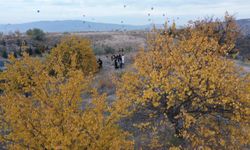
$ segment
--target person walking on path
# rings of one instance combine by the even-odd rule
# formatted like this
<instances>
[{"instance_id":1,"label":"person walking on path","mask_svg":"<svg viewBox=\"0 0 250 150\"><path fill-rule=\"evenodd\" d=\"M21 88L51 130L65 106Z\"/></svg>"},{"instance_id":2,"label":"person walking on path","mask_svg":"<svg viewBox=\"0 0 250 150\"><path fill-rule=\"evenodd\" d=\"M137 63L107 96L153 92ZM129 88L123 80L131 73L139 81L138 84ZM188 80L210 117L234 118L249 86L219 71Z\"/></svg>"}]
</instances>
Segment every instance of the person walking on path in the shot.
<instances>
[{"instance_id":1,"label":"person walking on path","mask_svg":"<svg viewBox=\"0 0 250 150\"><path fill-rule=\"evenodd\" d=\"M125 57L123 53L121 57L122 61L122 66L126 65L125 64Z\"/></svg>"},{"instance_id":2,"label":"person walking on path","mask_svg":"<svg viewBox=\"0 0 250 150\"><path fill-rule=\"evenodd\" d=\"M119 61L117 56L115 56L114 63L115 69L119 69Z\"/></svg>"}]
</instances>

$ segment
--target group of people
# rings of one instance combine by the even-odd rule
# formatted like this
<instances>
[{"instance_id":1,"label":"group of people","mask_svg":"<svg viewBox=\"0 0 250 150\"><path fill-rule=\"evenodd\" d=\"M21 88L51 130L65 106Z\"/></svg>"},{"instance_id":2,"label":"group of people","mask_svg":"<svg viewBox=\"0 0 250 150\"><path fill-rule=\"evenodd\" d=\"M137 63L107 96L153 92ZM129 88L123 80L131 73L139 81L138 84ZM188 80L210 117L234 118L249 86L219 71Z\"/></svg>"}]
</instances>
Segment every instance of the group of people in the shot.
<instances>
[{"instance_id":1,"label":"group of people","mask_svg":"<svg viewBox=\"0 0 250 150\"><path fill-rule=\"evenodd\" d=\"M115 69L122 69L124 67L125 63L125 57L123 53L122 55L120 54L116 55L111 56L111 60L113 63ZM103 67L103 62L100 57L99 59L98 57L97 61L99 70L100 69ZM109 57L107 56L106 56L107 58Z\"/></svg>"},{"instance_id":2,"label":"group of people","mask_svg":"<svg viewBox=\"0 0 250 150\"><path fill-rule=\"evenodd\" d=\"M122 53L122 55L120 54L118 55L114 55L111 57L111 61L115 62L114 63L115 70L116 69L122 69L124 67L125 61L125 57Z\"/></svg>"}]
</instances>

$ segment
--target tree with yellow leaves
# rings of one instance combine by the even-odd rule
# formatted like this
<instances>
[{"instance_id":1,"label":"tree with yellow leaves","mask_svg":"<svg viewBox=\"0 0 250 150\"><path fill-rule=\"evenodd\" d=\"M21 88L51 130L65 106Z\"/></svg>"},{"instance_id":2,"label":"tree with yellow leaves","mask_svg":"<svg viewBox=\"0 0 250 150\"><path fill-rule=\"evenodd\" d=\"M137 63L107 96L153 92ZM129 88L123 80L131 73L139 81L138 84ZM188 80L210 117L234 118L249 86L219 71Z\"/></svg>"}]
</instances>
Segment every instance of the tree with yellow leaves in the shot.
<instances>
[{"instance_id":1,"label":"tree with yellow leaves","mask_svg":"<svg viewBox=\"0 0 250 150\"><path fill-rule=\"evenodd\" d=\"M88 39L84 39L76 36L69 36L63 38L60 44L58 44L56 48L52 49L52 51L48 59L48 64L52 71L55 71L52 69L56 69L54 67L55 64L61 64L64 70L60 70L65 74L67 74L68 70L66 69L70 68L74 68L82 71L84 75L89 75L95 73L97 70L97 64L95 56L92 48L91 43Z\"/></svg>"},{"instance_id":2,"label":"tree with yellow leaves","mask_svg":"<svg viewBox=\"0 0 250 150\"><path fill-rule=\"evenodd\" d=\"M118 85L117 92L117 99L131 101L135 113L140 110L141 117L145 118L135 125L146 131L152 130L152 134L147 133L152 140L151 143L157 143L160 148L155 145L147 147L147 149L163 149L171 146L171 144L163 143L166 136L160 136L163 129L174 127L175 134L180 142L176 142L173 149L180 149L181 147L191 149L241 149L245 146L249 146L250 142L250 126L249 122L250 118L250 92L249 87L250 81L248 75L235 66L234 62L223 57L234 49L234 38L224 37L222 43L220 36L216 35L215 28L210 28L211 24L217 24L217 22L211 22L208 24L204 21L200 21L198 27L195 23L175 35L167 28L163 31L157 31L150 36L147 49L140 51L135 62L135 71L125 73ZM229 25L225 31L224 35L233 36L239 31ZM225 21L219 23L223 25ZM154 141L158 138L158 142ZM226 16L226 19L231 17Z\"/></svg>"},{"instance_id":3,"label":"tree with yellow leaves","mask_svg":"<svg viewBox=\"0 0 250 150\"><path fill-rule=\"evenodd\" d=\"M81 41L79 46L76 41L72 41L65 45L61 45L52 51L52 55L44 62L37 58L32 58L25 53L21 59L16 59L12 56L5 72L0 74L1 84L0 88L4 91L0 96L0 127L1 131L0 138L1 144L8 149L89 149L93 150L106 149L132 149L133 141L129 139L130 135L119 127L118 123L120 119L126 116L129 112L123 111L128 105L121 101L117 101L111 104L107 104L105 94L100 95L94 90L89 89L91 82L91 76L86 75L83 69L92 70L88 68L88 64L78 64L77 59L83 59L88 55L80 57L76 56L72 47L80 48L80 46L87 47L83 44L87 41ZM56 74L51 74L51 69L48 64L52 62L59 62L53 65L53 69ZM92 92L90 99L83 99L82 95ZM71 51L62 53L65 55L58 54L60 48L66 51L69 47ZM67 61L63 61L66 56Z\"/></svg>"},{"instance_id":4,"label":"tree with yellow leaves","mask_svg":"<svg viewBox=\"0 0 250 150\"><path fill-rule=\"evenodd\" d=\"M224 46L225 48L220 51L220 54L224 56L231 56L238 53L238 49L235 48L235 44L241 33L240 29L234 17L228 14L230 13L226 12L225 15L224 19L222 22L220 19L208 18L201 20L190 22L191 29L198 30L203 33L201 34L205 34L208 36L206 37L212 38L217 41L220 46ZM188 31L190 29L189 27Z\"/></svg>"}]
</instances>

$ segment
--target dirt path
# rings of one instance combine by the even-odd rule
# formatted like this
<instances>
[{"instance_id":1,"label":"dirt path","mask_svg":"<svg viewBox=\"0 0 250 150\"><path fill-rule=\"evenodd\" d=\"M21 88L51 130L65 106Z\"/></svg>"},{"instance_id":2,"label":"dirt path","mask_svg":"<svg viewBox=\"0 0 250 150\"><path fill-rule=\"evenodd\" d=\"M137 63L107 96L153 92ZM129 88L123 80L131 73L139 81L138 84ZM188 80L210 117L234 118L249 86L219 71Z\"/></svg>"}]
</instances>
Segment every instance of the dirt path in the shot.
<instances>
[{"instance_id":1,"label":"dirt path","mask_svg":"<svg viewBox=\"0 0 250 150\"><path fill-rule=\"evenodd\" d=\"M235 61L237 65L243 68L246 72L250 73L250 64L247 64L241 61L237 61L239 60Z\"/></svg>"},{"instance_id":2,"label":"dirt path","mask_svg":"<svg viewBox=\"0 0 250 150\"><path fill-rule=\"evenodd\" d=\"M96 56L97 59L101 59L103 63L103 67L102 68L97 74L94 79L93 85L92 86L97 89L99 93L106 93L108 101L114 101L116 98L115 92L116 90L116 86L114 82L113 84L113 76L118 76L124 72L132 68L131 65L133 62L133 58L135 54L136 53L129 53L125 54L125 64L124 68L120 69L115 69L114 64L115 63L111 60L111 56L113 55L106 55Z\"/></svg>"}]
</instances>

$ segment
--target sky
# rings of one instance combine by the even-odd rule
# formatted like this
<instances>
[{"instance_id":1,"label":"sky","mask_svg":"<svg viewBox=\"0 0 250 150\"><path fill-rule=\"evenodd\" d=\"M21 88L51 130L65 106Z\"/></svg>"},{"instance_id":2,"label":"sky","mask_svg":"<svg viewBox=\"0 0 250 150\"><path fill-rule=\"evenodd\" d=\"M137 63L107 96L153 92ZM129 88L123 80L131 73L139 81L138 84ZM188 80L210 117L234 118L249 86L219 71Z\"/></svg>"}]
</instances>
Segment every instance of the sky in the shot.
<instances>
[{"instance_id":1,"label":"sky","mask_svg":"<svg viewBox=\"0 0 250 150\"><path fill-rule=\"evenodd\" d=\"M227 11L238 19L250 18L250 0L0 0L0 24L13 24L40 21L67 20L83 20L87 21L108 23L123 24L142 25L152 23L159 24L165 22L167 19L176 22L180 24L184 24L188 21L198 19L205 17L209 17L213 16L221 18L224 14Z\"/></svg>"}]
</instances>

